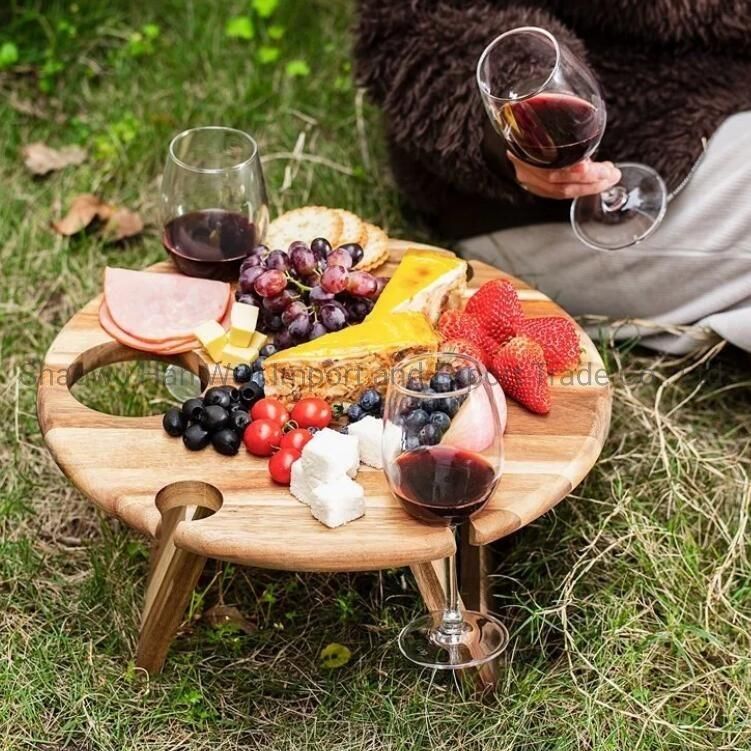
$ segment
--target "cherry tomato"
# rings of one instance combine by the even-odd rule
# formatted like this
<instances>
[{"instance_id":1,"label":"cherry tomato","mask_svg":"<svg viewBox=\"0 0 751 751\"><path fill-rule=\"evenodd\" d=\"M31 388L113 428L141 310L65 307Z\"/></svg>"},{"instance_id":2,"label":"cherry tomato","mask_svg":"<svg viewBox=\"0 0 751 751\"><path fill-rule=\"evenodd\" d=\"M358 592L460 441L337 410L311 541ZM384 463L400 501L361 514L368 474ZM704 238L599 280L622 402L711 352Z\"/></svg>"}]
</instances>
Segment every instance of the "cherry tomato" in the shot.
<instances>
[{"instance_id":1,"label":"cherry tomato","mask_svg":"<svg viewBox=\"0 0 751 751\"><path fill-rule=\"evenodd\" d=\"M292 448L301 451L307 442L311 440L313 436L307 429L301 428L297 428L283 434L280 444L280 448Z\"/></svg>"},{"instance_id":2,"label":"cherry tomato","mask_svg":"<svg viewBox=\"0 0 751 751\"><path fill-rule=\"evenodd\" d=\"M278 447L281 439L281 428L275 421L268 419L261 419L251 422L244 431L243 440L248 451L253 455L263 457L271 455L276 447Z\"/></svg>"},{"instance_id":3,"label":"cherry tomato","mask_svg":"<svg viewBox=\"0 0 751 751\"><path fill-rule=\"evenodd\" d=\"M301 457L300 451L294 448L281 448L278 452L273 455L269 461L269 471L273 481L278 484L287 486L290 484L291 468L292 463Z\"/></svg>"},{"instance_id":4,"label":"cherry tomato","mask_svg":"<svg viewBox=\"0 0 751 751\"><path fill-rule=\"evenodd\" d=\"M272 398L262 398L253 405L250 413L252 420L261 420L266 419L274 421L281 427L289 420L289 413L280 400Z\"/></svg>"},{"instance_id":5,"label":"cherry tomato","mask_svg":"<svg viewBox=\"0 0 751 751\"><path fill-rule=\"evenodd\" d=\"M323 399L311 397L307 397L299 400L292 410L291 417L301 428L309 428L313 427L321 429L327 427L330 423L332 419L332 411L330 405Z\"/></svg>"}]
</instances>

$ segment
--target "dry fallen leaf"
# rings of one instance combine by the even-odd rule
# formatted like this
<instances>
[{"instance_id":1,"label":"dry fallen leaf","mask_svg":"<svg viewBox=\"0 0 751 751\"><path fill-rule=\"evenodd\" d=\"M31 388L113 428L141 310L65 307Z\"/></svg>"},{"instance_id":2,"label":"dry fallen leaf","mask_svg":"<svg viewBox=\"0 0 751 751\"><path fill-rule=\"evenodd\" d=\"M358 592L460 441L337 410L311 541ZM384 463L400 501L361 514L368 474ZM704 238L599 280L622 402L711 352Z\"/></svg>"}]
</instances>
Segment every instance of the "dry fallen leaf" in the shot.
<instances>
[{"instance_id":1,"label":"dry fallen leaf","mask_svg":"<svg viewBox=\"0 0 751 751\"><path fill-rule=\"evenodd\" d=\"M254 624L247 620L236 607L218 604L203 613L203 620L215 628L223 626L249 634L254 632L258 629Z\"/></svg>"},{"instance_id":2,"label":"dry fallen leaf","mask_svg":"<svg viewBox=\"0 0 751 751\"><path fill-rule=\"evenodd\" d=\"M103 221L107 220L114 214L114 207L92 194L80 194L73 199L68 212L64 218L52 224L53 228L60 234L66 236L74 235L89 226L96 217Z\"/></svg>"},{"instance_id":3,"label":"dry fallen leaf","mask_svg":"<svg viewBox=\"0 0 751 751\"><path fill-rule=\"evenodd\" d=\"M23 146L22 153L26 167L35 175L44 175L50 172L62 169L68 166L81 164L87 157L86 149L76 146L68 146L58 150L50 147L41 142L37 142Z\"/></svg>"},{"instance_id":4,"label":"dry fallen leaf","mask_svg":"<svg viewBox=\"0 0 751 751\"><path fill-rule=\"evenodd\" d=\"M110 216L103 230L105 236L108 242L116 242L140 234L145 226L139 214L126 208L117 208Z\"/></svg>"}]
</instances>

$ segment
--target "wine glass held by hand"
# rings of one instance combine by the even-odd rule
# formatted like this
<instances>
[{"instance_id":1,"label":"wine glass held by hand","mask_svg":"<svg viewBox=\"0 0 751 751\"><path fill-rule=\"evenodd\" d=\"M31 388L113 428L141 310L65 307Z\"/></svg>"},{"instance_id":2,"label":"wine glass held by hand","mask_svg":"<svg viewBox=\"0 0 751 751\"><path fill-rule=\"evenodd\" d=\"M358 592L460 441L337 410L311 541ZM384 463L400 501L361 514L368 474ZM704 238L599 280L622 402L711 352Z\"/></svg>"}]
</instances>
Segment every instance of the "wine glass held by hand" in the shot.
<instances>
[{"instance_id":1,"label":"wine glass held by hand","mask_svg":"<svg viewBox=\"0 0 751 751\"><path fill-rule=\"evenodd\" d=\"M477 64L477 81L485 108L495 129L504 138L520 184L528 190L544 197L561 198L572 197L571 218L573 229L582 242L598 250L616 250L636 244L650 235L658 227L666 209L667 191L661 177L648 166L632 163L591 162L590 158L599 146L606 124L606 106L598 83L588 66L546 30L536 27L520 27L503 33L487 46Z\"/></svg>"},{"instance_id":2,"label":"wine glass held by hand","mask_svg":"<svg viewBox=\"0 0 751 751\"><path fill-rule=\"evenodd\" d=\"M399 363L392 372L387 392L384 414L383 459L389 486L406 511L421 522L456 527L484 508L496 490L501 474L503 455L502 435L497 405L484 366L472 357L451 353L414 356ZM450 557L446 571L447 602L444 611L430 613L411 622L400 632L399 643L402 653L413 662L430 668L457 669L486 663L499 655L508 643L508 631L493 615L460 610L456 574L455 556ZM461 419L461 413L472 416L471 420Z\"/></svg>"}]
</instances>

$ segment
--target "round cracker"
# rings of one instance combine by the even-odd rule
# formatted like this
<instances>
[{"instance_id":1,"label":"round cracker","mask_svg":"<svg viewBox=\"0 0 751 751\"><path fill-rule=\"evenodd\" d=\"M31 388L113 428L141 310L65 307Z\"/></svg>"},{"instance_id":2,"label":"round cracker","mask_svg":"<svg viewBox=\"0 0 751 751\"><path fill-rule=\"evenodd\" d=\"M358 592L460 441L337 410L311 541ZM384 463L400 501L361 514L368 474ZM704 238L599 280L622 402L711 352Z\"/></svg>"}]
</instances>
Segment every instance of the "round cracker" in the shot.
<instances>
[{"instance_id":1,"label":"round cracker","mask_svg":"<svg viewBox=\"0 0 751 751\"><path fill-rule=\"evenodd\" d=\"M364 222L355 214L349 211L342 209L335 209L341 218L343 223L341 235L338 241L339 246L346 243L355 243L362 244L366 231L364 227Z\"/></svg>"},{"instance_id":2,"label":"round cracker","mask_svg":"<svg viewBox=\"0 0 751 751\"><path fill-rule=\"evenodd\" d=\"M379 227L368 223L364 223L367 235L363 248L364 253L363 258L357 265L357 269L367 271L374 269L387 262L389 258L388 237L384 231Z\"/></svg>"},{"instance_id":3,"label":"round cracker","mask_svg":"<svg viewBox=\"0 0 751 751\"><path fill-rule=\"evenodd\" d=\"M286 251L292 242L299 240L309 243L317 237L326 238L334 247L338 244L342 232L343 222L342 217L334 210L319 206L308 206L286 212L271 222L268 228L265 244L271 249L281 249Z\"/></svg>"}]
</instances>

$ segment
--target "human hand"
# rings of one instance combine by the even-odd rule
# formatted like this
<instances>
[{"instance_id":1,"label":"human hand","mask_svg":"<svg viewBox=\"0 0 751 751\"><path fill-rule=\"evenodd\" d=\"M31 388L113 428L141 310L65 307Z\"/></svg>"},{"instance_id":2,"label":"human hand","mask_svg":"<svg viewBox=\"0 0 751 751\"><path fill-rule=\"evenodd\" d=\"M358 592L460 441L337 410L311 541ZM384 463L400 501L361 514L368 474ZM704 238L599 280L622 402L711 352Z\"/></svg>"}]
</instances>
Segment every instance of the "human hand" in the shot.
<instances>
[{"instance_id":1,"label":"human hand","mask_svg":"<svg viewBox=\"0 0 751 751\"><path fill-rule=\"evenodd\" d=\"M621 176L620 171L610 162L594 162L588 159L566 168L556 169L544 169L530 166L508 151L508 157L514 167L517 181L527 191L544 198L565 199L600 193L617 183Z\"/></svg>"}]
</instances>

